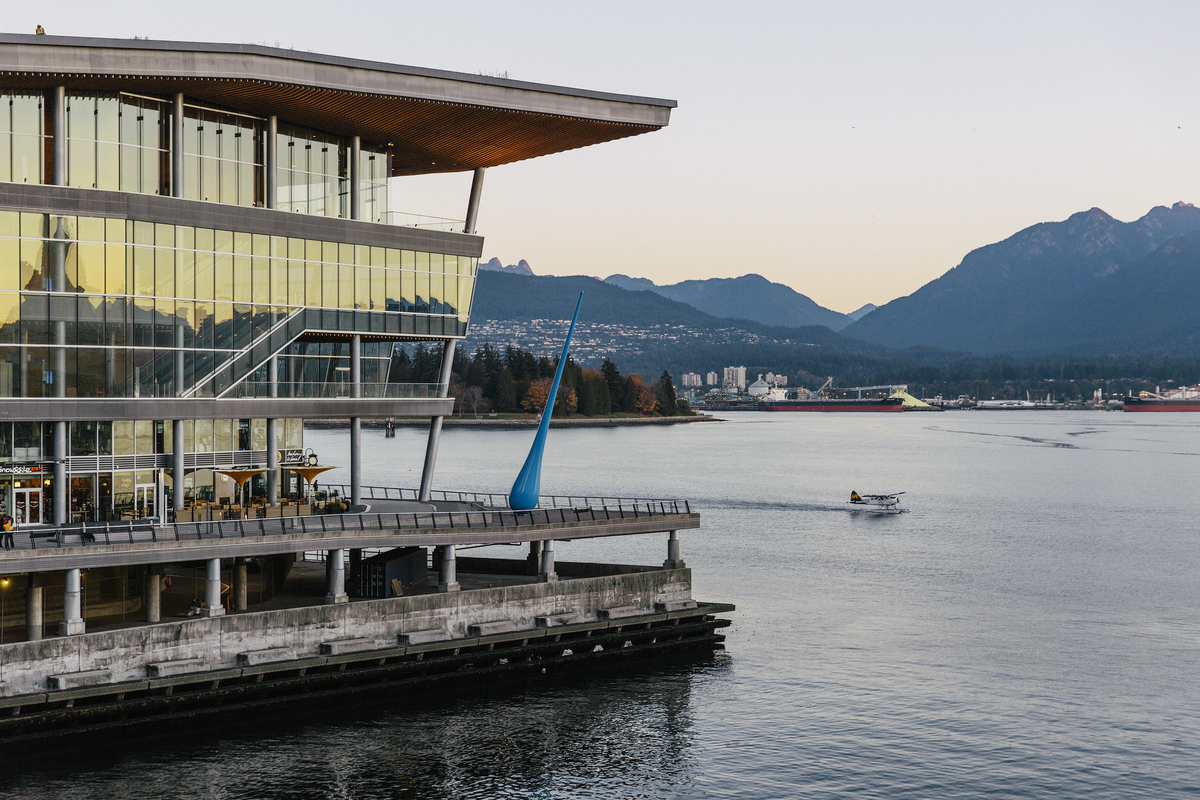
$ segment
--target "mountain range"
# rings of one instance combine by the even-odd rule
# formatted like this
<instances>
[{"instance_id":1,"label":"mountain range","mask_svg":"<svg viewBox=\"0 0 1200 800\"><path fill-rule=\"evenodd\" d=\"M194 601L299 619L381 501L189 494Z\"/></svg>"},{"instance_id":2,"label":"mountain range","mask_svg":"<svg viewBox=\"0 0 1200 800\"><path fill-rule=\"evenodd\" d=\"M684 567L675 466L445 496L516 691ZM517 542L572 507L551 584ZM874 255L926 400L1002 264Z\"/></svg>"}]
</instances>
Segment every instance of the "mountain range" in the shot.
<instances>
[{"instance_id":1,"label":"mountain range","mask_svg":"<svg viewBox=\"0 0 1200 800\"><path fill-rule=\"evenodd\" d=\"M725 279L690 280L670 285L660 286L645 278L633 278L620 273L607 277L604 282L632 291L650 291L670 299L687 304L717 318L750 320L771 326L802 327L820 324L838 332L855 321L851 316L824 308L806 296L785 285L772 282L760 275L751 274Z\"/></svg>"},{"instance_id":2,"label":"mountain range","mask_svg":"<svg viewBox=\"0 0 1200 800\"><path fill-rule=\"evenodd\" d=\"M487 261L480 261L478 268L482 271L489 271L502 272L530 276L534 275L532 269L527 261L522 259L515 265L503 265L498 257L494 257Z\"/></svg>"},{"instance_id":3,"label":"mountain range","mask_svg":"<svg viewBox=\"0 0 1200 800\"><path fill-rule=\"evenodd\" d=\"M1135 222L1122 222L1098 208L1074 214L1064 221L1038 224L967 254L959 265L911 295L893 300L842 330L845 336L897 348L920 346L968 351L979 355L1104 354L1175 355L1200 351L1200 279L1200 210L1183 202L1170 207L1157 206Z\"/></svg>"}]
</instances>

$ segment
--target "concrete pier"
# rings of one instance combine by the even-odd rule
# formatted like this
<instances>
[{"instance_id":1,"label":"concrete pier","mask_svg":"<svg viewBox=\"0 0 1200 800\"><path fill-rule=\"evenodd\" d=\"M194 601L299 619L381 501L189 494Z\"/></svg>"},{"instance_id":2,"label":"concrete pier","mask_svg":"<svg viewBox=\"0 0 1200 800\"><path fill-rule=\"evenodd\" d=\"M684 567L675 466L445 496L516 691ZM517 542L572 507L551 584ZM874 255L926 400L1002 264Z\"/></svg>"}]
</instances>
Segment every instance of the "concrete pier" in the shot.
<instances>
[{"instance_id":1,"label":"concrete pier","mask_svg":"<svg viewBox=\"0 0 1200 800\"><path fill-rule=\"evenodd\" d=\"M248 609L247 598L248 570L246 558L240 557L234 559L232 579L233 585L233 603L235 612L244 612Z\"/></svg>"},{"instance_id":2,"label":"concrete pier","mask_svg":"<svg viewBox=\"0 0 1200 800\"><path fill-rule=\"evenodd\" d=\"M221 573L221 559L217 558L207 559L206 568L205 595L205 604L199 611L199 615L205 617L216 617L225 615L225 609L221 601L222 594Z\"/></svg>"},{"instance_id":3,"label":"concrete pier","mask_svg":"<svg viewBox=\"0 0 1200 800\"><path fill-rule=\"evenodd\" d=\"M663 563L663 569L682 569L686 566L680 555L680 544L678 536L678 530L669 532L667 559Z\"/></svg>"},{"instance_id":4,"label":"concrete pier","mask_svg":"<svg viewBox=\"0 0 1200 800\"><path fill-rule=\"evenodd\" d=\"M158 623L161 619L161 604L163 569L161 565L153 565L148 568L144 578L144 602L146 619L147 623Z\"/></svg>"},{"instance_id":5,"label":"concrete pier","mask_svg":"<svg viewBox=\"0 0 1200 800\"><path fill-rule=\"evenodd\" d=\"M553 582L558 580L558 576L555 571L554 550L554 541L549 539L542 542L541 561L541 566L538 576L540 582Z\"/></svg>"},{"instance_id":6,"label":"concrete pier","mask_svg":"<svg viewBox=\"0 0 1200 800\"><path fill-rule=\"evenodd\" d=\"M455 547L451 544L439 548L441 555L438 590L442 592L456 592L460 590L460 585L457 580L456 559Z\"/></svg>"},{"instance_id":7,"label":"concrete pier","mask_svg":"<svg viewBox=\"0 0 1200 800\"><path fill-rule=\"evenodd\" d=\"M328 551L327 558L327 583L328 589L325 599L325 604L335 604L346 603L349 599L345 587L345 567L344 556L345 550L340 548Z\"/></svg>"},{"instance_id":8,"label":"concrete pier","mask_svg":"<svg viewBox=\"0 0 1200 800\"><path fill-rule=\"evenodd\" d=\"M59 636L73 636L83 634L85 630L85 624L82 616L81 593L81 571L77 569L67 569L64 593L64 609L63 618L59 626Z\"/></svg>"},{"instance_id":9,"label":"concrete pier","mask_svg":"<svg viewBox=\"0 0 1200 800\"><path fill-rule=\"evenodd\" d=\"M28 584L26 592L26 639L30 641L36 641L43 638L44 613L44 605L43 588L38 574L34 573L29 575Z\"/></svg>"}]
</instances>

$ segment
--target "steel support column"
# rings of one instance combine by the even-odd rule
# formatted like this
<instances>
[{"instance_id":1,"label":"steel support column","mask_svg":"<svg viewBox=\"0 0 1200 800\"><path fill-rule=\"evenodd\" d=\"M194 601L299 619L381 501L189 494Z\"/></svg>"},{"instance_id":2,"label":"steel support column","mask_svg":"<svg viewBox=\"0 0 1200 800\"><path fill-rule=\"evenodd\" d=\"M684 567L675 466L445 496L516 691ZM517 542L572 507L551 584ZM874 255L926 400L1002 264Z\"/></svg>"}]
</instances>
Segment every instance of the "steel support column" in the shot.
<instances>
[{"instance_id":1,"label":"steel support column","mask_svg":"<svg viewBox=\"0 0 1200 800\"><path fill-rule=\"evenodd\" d=\"M272 506L278 506L280 477L279 463L278 419L270 417L267 421L267 503ZM271 357L268 361L268 376L269 396L273 398L278 397L278 357Z\"/></svg>"},{"instance_id":2,"label":"steel support column","mask_svg":"<svg viewBox=\"0 0 1200 800\"><path fill-rule=\"evenodd\" d=\"M161 597L163 577L163 565L150 565L144 577L144 602L146 622L151 623L157 623L161 621Z\"/></svg>"},{"instance_id":3,"label":"steel support column","mask_svg":"<svg viewBox=\"0 0 1200 800\"><path fill-rule=\"evenodd\" d=\"M237 557L234 561L232 576L232 589L234 612L245 612L248 606L247 599L248 569L246 557Z\"/></svg>"},{"instance_id":4,"label":"steel support column","mask_svg":"<svg viewBox=\"0 0 1200 800\"><path fill-rule=\"evenodd\" d=\"M481 197L485 168L481 167L474 170L464 228L464 232L473 235L476 231L477 218Z\"/></svg>"},{"instance_id":5,"label":"steel support column","mask_svg":"<svg viewBox=\"0 0 1200 800\"><path fill-rule=\"evenodd\" d=\"M277 164L277 145L278 119L276 115L270 115L267 120L265 163L265 204L267 209L277 209L277 204L278 169Z\"/></svg>"},{"instance_id":6,"label":"steel support column","mask_svg":"<svg viewBox=\"0 0 1200 800\"><path fill-rule=\"evenodd\" d=\"M429 502L443 420L441 416L431 417L430 427L418 498L421 502ZM448 385L453 365L454 350L454 340L445 340L443 347L443 354L441 368L439 375L439 385Z\"/></svg>"},{"instance_id":7,"label":"steel support column","mask_svg":"<svg viewBox=\"0 0 1200 800\"><path fill-rule=\"evenodd\" d=\"M171 155L172 173L171 177L172 197L177 198L185 198L184 175L184 149L183 151L185 113L184 108L184 97L182 93L176 93L174 97L171 144Z\"/></svg>"},{"instance_id":8,"label":"steel support column","mask_svg":"<svg viewBox=\"0 0 1200 800\"><path fill-rule=\"evenodd\" d=\"M356 506L361 505L361 417L354 417L350 419L351 453L350 463L351 476L351 505ZM351 337L350 350L351 395L355 398L361 398L361 336L355 335Z\"/></svg>"},{"instance_id":9,"label":"steel support column","mask_svg":"<svg viewBox=\"0 0 1200 800\"><path fill-rule=\"evenodd\" d=\"M360 136L353 136L351 142L350 184L351 220L361 220L360 157L361 151L361 140Z\"/></svg>"}]
</instances>

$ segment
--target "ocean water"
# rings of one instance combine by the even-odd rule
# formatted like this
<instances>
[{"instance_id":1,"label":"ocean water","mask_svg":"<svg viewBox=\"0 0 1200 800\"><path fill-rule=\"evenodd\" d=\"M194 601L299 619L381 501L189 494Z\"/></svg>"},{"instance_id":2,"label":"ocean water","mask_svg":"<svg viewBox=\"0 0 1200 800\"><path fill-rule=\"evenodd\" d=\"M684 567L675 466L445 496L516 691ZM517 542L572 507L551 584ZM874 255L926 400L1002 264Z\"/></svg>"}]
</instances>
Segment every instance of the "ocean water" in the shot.
<instances>
[{"instance_id":1,"label":"ocean water","mask_svg":"<svg viewBox=\"0 0 1200 800\"><path fill-rule=\"evenodd\" d=\"M726 422L647 429L554 430L545 457L543 492L688 498L703 515L703 528L681 535L698 599L736 603L725 652L549 681L472 689L438 700L399 693L362 701L296 702L287 710L204 722L181 720L174 731L93 737L0 754L0 797L343 798L941 798L956 797L1163 798L1200 795L1200 418L1094 412L952 412L902 415L730 414ZM532 432L449 430L443 434L436 486L505 492L522 463ZM417 486L426 434L405 428L392 440L364 431L366 483ZM558 559L658 563L665 557L665 535L558 544ZM847 511L850 490L872 493L902 491L910 513L885 518ZM326 463L347 463L346 431L308 431L305 438Z\"/></svg>"}]
</instances>

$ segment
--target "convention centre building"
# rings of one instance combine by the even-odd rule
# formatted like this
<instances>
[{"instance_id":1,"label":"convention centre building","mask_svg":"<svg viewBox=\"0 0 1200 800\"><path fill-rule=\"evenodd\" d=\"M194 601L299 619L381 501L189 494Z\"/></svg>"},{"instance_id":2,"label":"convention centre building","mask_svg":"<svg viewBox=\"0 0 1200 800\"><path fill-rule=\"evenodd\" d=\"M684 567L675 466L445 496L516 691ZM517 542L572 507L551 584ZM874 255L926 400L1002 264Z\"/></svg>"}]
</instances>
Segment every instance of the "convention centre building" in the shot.
<instances>
[{"instance_id":1,"label":"convention centre building","mask_svg":"<svg viewBox=\"0 0 1200 800\"><path fill-rule=\"evenodd\" d=\"M397 342L436 342L446 355L467 332L483 238L474 232L486 168L653 131L668 124L672 102L257 46L0 34L0 511L22 527L112 521L211 518L212 505L241 505L243 515L278 514L303 496L305 466L304 419L351 419L353 503L359 503L359 432L362 418L425 417L433 421L423 487L427 495L441 419L453 406L447 394L448 356L438 384L416 385L389 381L390 357ZM389 179L448 172L474 173L463 220L440 219L389 206Z\"/></svg>"}]
</instances>

